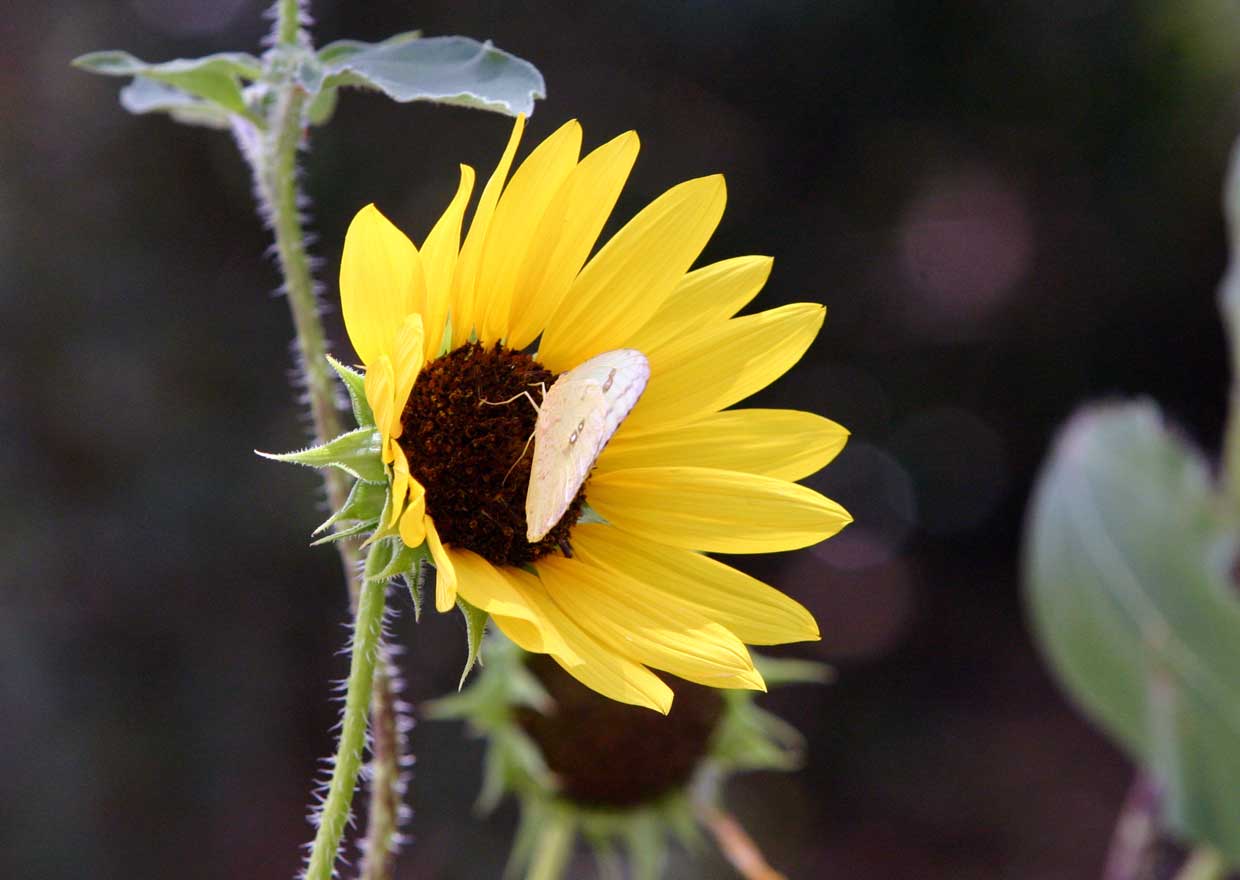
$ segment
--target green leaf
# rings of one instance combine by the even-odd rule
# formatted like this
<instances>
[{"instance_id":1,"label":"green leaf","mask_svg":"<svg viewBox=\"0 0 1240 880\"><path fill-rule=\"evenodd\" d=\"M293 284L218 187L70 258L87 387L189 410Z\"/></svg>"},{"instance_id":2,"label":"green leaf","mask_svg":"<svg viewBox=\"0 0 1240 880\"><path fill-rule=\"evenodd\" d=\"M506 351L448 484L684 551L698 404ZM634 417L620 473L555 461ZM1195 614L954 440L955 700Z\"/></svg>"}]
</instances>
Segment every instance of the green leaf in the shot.
<instances>
[{"instance_id":1,"label":"green leaf","mask_svg":"<svg viewBox=\"0 0 1240 880\"><path fill-rule=\"evenodd\" d=\"M395 43L387 42L341 55L338 51L334 59L325 64L327 75L323 86L352 85L377 89L398 102L424 100L494 111L511 115L532 113L535 99L545 97L545 83L539 71L530 63L484 43L463 37L436 37Z\"/></svg>"},{"instance_id":2,"label":"green leaf","mask_svg":"<svg viewBox=\"0 0 1240 880\"><path fill-rule=\"evenodd\" d=\"M1240 595L1231 574L1237 557L1234 524L1225 515L1212 487L1208 465L1167 428L1153 403L1140 403L1091 408L1077 415L1063 431L1039 479L1031 508L1025 548L1026 592L1036 636L1057 677L1085 712L1158 779L1163 789L1162 811L1169 827L1191 841L1211 843L1235 865L1240 865Z\"/></svg>"},{"instance_id":3,"label":"green leaf","mask_svg":"<svg viewBox=\"0 0 1240 880\"><path fill-rule=\"evenodd\" d=\"M422 33L419 29L397 34L377 43L368 43L361 41L348 39L335 41L325 45L318 50L317 55L320 61L324 64L341 61L347 58L362 52L382 47L398 46L420 38Z\"/></svg>"},{"instance_id":4,"label":"green leaf","mask_svg":"<svg viewBox=\"0 0 1240 880\"><path fill-rule=\"evenodd\" d=\"M378 431L369 427L362 427L341 435L325 444L293 453L277 454L258 452L261 456L277 461L292 463L314 468L337 467L358 479L368 482L387 484L386 472L381 457L381 440Z\"/></svg>"},{"instance_id":5,"label":"green leaf","mask_svg":"<svg viewBox=\"0 0 1240 880\"><path fill-rule=\"evenodd\" d=\"M120 103L127 111L136 115L161 112L167 113L175 120L184 124L223 129L229 127L230 113L219 105L196 97L186 92L158 81L139 76L122 88L119 94Z\"/></svg>"},{"instance_id":6,"label":"green leaf","mask_svg":"<svg viewBox=\"0 0 1240 880\"><path fill-rule=\"evenodd\" d=\"M480 651L482 642L489 616L486 612L474 606L458 595L457 604L465 620L466 626L468 656L458 686L458 690L462 689L469 673L472 669L476 661L480 662Z\"/></svg>"},{"instance_id":7,"label":"green leaf","mask_svg":"<svg viewBox=\"0 0 1240 880\"><path fill-rule=\"evenodd\" d=\"M246 108L240 80L256 80L263 74L260 62L252 56L242 53L220 53L196 59L182 59L156 64L146 63L124 51L102 51L81 56L73 61L74 66L91 72L105 75L143 77L161 82L220 106L231 112L245 114Z\"/></svg>"},{"instance_id":8,"label":"green leaf","mask_svg":"<svg viewBox=\"0 0 1240 880\"><path fill-rule=\"evenodd\" d=\"M328 354L325 358L338 375L345 386L349 396L354 417L360 427L375 427L376 423L370 406L365 394L364 379L364 374L346 366Z\"/></svg>"}]
</instances>

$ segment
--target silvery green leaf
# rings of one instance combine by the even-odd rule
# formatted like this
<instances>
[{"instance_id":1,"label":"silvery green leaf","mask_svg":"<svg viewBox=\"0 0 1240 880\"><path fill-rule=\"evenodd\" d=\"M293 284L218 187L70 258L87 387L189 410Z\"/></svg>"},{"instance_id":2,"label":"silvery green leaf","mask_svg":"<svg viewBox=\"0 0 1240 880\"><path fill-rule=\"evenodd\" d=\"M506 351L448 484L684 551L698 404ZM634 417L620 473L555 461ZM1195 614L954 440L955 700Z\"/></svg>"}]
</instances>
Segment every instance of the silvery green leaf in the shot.
<instances>
[{"instance_id":1,"label":"silvery green leaf","mask_svg":"<svg viewBox=\"0 0 1240 880\"><path fill-rule=\"evenodd\" d=\"M511 115L532 113L535 99L546 97L543 76L532 64L492 46L469 38L452 36L410 40L397 43L385 43L339 56L324 65L327 74L323 87L349 85L376 88L398 102L425 100L499 112Z\"/></svg>"},{"instance_id":2,"label":"silvery green leaf","mask_svg":"<svg viewBox=\"0 0 1240 880\"><path fill-rule=\"evenodd\" d=\"M1162 813L1167 825L1185 839L1214 846L1235 866L1240 865L1240 617L1240 597L1233 576L1237 548L1234 526L1213 487L1208 463L1167 428L1154 404L1144 402L1089 408L1073 418L1061 434L1037 482L1026 533L1025 588L1037 641L1060 681L1084 712L1155 776L1162 790Z\"/></svg>"},{"instance_id":3,"label":"silvery green leaf","mask_svg":"<svg viewBox=\"0 0 1240 880\"><path fill-rule=\"evenodd\" d=\"M414 30L397 34L377 43L369 43L361 41L347 39L335 41L325 45L316 52L320 62L325 64L342 61L347 58L360 53L382 47L398 46L421 37L421 30Z\"/></svg>"},{"instance_id":4,"label":"silvery green leaf","mask_svg":"<svg viewBox=\"0 0 1240 880\"><path fill-rule=\"evenodd\" d=\"M336 467L343 470L358 479L373 483L387 483L387 476L381 457L381 439L377 430L369 427L362 427L341 435L325 444L293 453L277 454L258 452L261 456L277 461L292 463L315 468Z\"/></svg>"},{"instance_id":5,"label":"silvery green leaf","mask_svg":"<svg viewBox=\"0 0 1240 880\"><path fill-rule=\"evenodd\" d=\"M218 105L231 112L245 114L246 108L240 80L257 80L263 71L257 58L243 53L220 53L196 59L181 59L155 64L144 62L124 51L100 51L81 56L73 61L73 65L88 71L105 75L143 77L161 82Z\"/></svg>"},{"instance_id":6,"label":"silvery green leaf","mask_svg":"<svg viewBox=\"0 0 1240 880\"><path fill-rule=\"evenodd\" d=\"M229 127L230 113L218 104L201 99L161 82L139 76L122 88L119 94L120 103L128 111L136 115L159 112L168 113L173 119L184 124L223 129Z\"/></svg>"}]
</instances>

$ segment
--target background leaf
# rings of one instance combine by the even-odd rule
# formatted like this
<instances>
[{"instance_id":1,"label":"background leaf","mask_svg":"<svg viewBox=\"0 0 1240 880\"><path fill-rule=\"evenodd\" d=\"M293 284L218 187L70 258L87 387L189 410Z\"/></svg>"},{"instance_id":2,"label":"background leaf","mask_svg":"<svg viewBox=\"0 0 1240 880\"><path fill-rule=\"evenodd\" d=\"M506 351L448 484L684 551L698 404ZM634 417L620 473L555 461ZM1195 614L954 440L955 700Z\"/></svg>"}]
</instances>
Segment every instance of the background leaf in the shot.
<instances>
[{"instance_id":1,"label":"background leaf","mask_svg":"<svg viewBox=\"0 0 1240 880\"><path fill-rule=\"evenodd\" d=\"M246 109L240 79L255 80L262 74L259 60L245 53L220 53L196 59L181 59L155 64L144 62L124 51L102 51L80 56L72 63L81 69L105 75L143 77L161 82L190 94L215 103L233 112L245 113Z\"/></svg>"},{"instance_id":2,"label":"background leaf","mask_svg":"<svg viewBox=\"0 0 1240 880\"><path fill-rule=\"evenodd\" d=\"M185 124L198 125L213 128L228 128L230 113L217 104L201 99L161 82L139 76L121 89L119 96L121 105L130 113L139 114L158 112L168 113L174 119Z\"/></svg>"},{"instance_id":3,"label":"background leaf","mask_svg":"<svg viewBox=\"0 0 1240 880\"><path fill-rule=\"evenodd\" d=\"M1169 827L1187 838L1216 846L1234 864L1240 864L1240 596L1231 577L1236 548L1232 530L1215 495L1206 463L1165 427L1155 405L1142 403L1088 409L1069 422L1040 478L1031 510L1026 553L1026 591L1036 635L1056 674L1087 714L1155 775L1162 787L1162 811Z\"/></svg>"},{"instance_id":4,"label":"background leaf","mask_svg":"<svg viewBox=\"0 0 1240 880\"><path fill-rule=\"evenodd\" d=\"M469 38L452 36L386 42L353 52L357 44L347 43L345 51L335 50L335 60L326 64L327 74L323 88L339 85L353 85L378 89L398 102L425 100L500 112L511 115L532 113L535 99L546 97L543 76L532 64L492 46Z\"/></svg>"}]
</instances>

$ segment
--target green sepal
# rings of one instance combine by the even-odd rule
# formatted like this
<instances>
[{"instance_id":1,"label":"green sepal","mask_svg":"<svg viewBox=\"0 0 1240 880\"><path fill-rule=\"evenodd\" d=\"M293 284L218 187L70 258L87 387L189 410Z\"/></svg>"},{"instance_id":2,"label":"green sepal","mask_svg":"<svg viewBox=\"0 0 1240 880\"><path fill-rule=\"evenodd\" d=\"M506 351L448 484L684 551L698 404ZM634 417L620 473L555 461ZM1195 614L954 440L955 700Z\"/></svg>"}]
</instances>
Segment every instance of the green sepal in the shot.
<instances>
[{"instance_id":1,"label":"green sepal","mask_svg":"<svg viewBox=\"0 0 1240 880\"><path fill-rule=\"evenodd\" d=\"M364 534L371 531L379 525L379 519L367 521L361 521L352 526L335 531L330 534L311 542L309 546L314 547L338 541L344 539Z\"/></svg>"},{"instance_id":2,"label":"green sepal","mask_svg":"<svg viewBox=\"0 0 1240 880\"><path fill-rule=\"evenodd\" d=\"M822 662L791 658L777 658L752 653L752 659L757 670L769 687L790 684L828 684L835 680L837 672L830 666Z\"/></svg>"},{"instance_id":3,"label":"green sepal","mask_svg":"<svg viewBox=\"0 0 1240 880\"><path fill-rule=\"evenodd\" d=\"M257 452L261 456L277 461L292 463L314 468L337 467L359 480L379 484L387 484L386 470L381 459L381 440L379 432L371 427L362 427L341 435L325 444L297 452L281 454Z\"/></svg>"},{"instance_id":4,"label":"green sepal","mask_svg":"<svg viewBox=\"0 0 1240 880\"><path fill-rule=\"evenodd\" d=\"M577 525L592 524L611 524L603 517L586 501L582 505L580 513L576 521Z\"/></svg>"},{"instance_id":5,"label":"green sepal","mask_svg":"<svg viewBox=\"0 0 1240 880\"><path fill-rule=\"evenodd\" d=\"M480 653L483 638L489 618L489 614L474 606L458 594L457 605L465 619L467 640L467 659L458 684L458 690L463 689L466 678L476 662L482 663Z\"/></svg>"},{"instance_id":6,"label":"green sepal","mask_svg":"<svg viewBox=\"0 0 1240 880\"><path fill-rule=\"evenodd\" d=\"M353 485L342 507L316 528L312 534L318 535L328 529L337 522L346 521L358 521L364 524L372 524L377 526L389 491L386 485L358 480ZM344 532L336 532L333 536L322 539L315 544L341 537ZM356 528L350 528L350 534L357 534Z\"/></svg>"},{"instance_id":7,"label":"green sepal","mask_svg":"<svg viewBox=\"0 0 1240 880\"><path fill-rule=\"evenodd\" d=\"M219 53L195 59L181 59L155 64L145 62L124 51L109 50L85 54L73 60L73 65L87 71L104 75L142 77L163 83L189 95L208 101L232 113L250 116L241 86L241 80L255 81L262 75L262 66L258 59L244 53Z\"/></svg>"},{"instance_id":8,"label":"green sepal","mask_svg":"<svg viewBox=\"0 0 1240 880\"><path fill-rule=\"evenodd\" d=\"M458 35L381 43L363 48L353 43L324 48L331 51L331 60L324 61L325 77L321 87L352 86L377 89L398 102L430 101L493 111L512 115L532 113L535 99L545 97L545 83L540 72L531 63L484 43Z\"/></svg>"},{"instance_id":9,"label":"green sepal","mask_svg":"<svg viewBox=\"0 0 1240 880\"><path fill-rule=\"evenodd\" d=\"M364 374L344 365L328 354L326 358L329 364L341 379L348 393L354 417L359 427L376 427L376 422L371 407L366 397L364 383L365 379Z\"/></svg>"},{"instance_id":10,"label":"green sepal","mask_svg":"<svg viewBox=\"0 0 1240 880\"><path fill-rule=\"evenodd\" d=\"M399 576L417 575L421 561L430 558L430 552L425 541L417 547L412 548L405 544L399 536L384 539L393 545L393 551L388 564L375 575L375 579L389 579Z\"/></svg>"},{"instance_id":11,"label":"green sepal","mask_svg":"<svg viewBox=\"0 0 1240 880\"><path fill-rule=\"evenodd\" d=\"M366 581L375 581L384 580L381 573L389 566L395 550L393 541L385 539L371 542L363 569L363 576Z\"/></svg>"}]
</instances>

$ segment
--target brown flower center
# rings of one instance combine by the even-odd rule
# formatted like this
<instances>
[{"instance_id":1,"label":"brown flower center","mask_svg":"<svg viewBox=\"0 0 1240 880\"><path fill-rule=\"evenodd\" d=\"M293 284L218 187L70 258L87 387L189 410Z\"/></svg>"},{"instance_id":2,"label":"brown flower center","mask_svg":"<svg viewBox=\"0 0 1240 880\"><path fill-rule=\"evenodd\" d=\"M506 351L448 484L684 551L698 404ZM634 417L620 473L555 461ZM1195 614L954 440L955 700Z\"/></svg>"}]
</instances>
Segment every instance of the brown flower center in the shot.
<instances>
[{"instance_id":1,"label":"brown flower center","mask_svg":"<svg viewBox=\"0 0 1240 880\"><path fill-rule=\"evenodd\" d=\"M469 343L427 364L419 375L402 415L403 432L398 442L408 458L411 473L426 489L426 511L433 519L442 542L471 550L497 565L522 566L567 545L569 535L585 501L581 490L561 520L536 544L527 543L524 506L530 472L536 409L522 394L528 393L535 402L541 399L540 385L548 389L556 377L529 355L496 345L489 349L477 343Z\"/></svg>"},{"instance_id":2,"label":"brown flower center","mask_svg":"<svg viewBox=\"0 0 1240 880\"><path fill-rule=\"evenodd\" d=\"M592 691L568 675L548 655L529 655L525 660L551 697L555 708L547 716L527 707L514 709L516 720L537 744L547 764L560 783L563 796L586 806L627 807L649 802L689 782L695 770L708 751L709 743L725 708L719 691L668 676L664 678L675 694L671 712L666 716L648 709L615 702Z\"/></svg>"}]
</instances>

